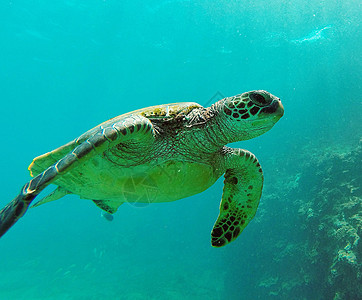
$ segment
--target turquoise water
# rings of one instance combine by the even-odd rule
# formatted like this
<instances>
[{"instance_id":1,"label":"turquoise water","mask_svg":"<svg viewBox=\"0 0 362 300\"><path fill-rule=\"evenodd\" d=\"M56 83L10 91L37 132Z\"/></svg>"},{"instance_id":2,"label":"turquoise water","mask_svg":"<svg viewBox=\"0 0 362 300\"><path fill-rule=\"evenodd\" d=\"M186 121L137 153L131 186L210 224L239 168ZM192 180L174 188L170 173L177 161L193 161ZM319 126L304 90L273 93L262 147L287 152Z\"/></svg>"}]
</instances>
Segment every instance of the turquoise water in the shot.
<instances>
[{"instance_id":1,"label":"turquoise water","mask_svg":"<svg viewBox=\"0 0 362 300\"><path fill-rule=\"evenodd\" d=\"M361 136L361 46L361 1L348 0L318 1L189 1L185 0L153 1L15 1L3 1L0 5L0 65L1 125L2 131L0 165L2 169L0 206L4 207L30 178L27 168L32 159L73 139L92 127L112 117L146 106L179 101L194 101L207 106L214 94L230 96L254 89L265 89L281 98L285 108L285 115L271 131L254 140L232 144L250 150L259 158L264 170L265 186L257 215L236 241L223 248L211 248L210 231L217 216L222 190L222 178L206 192L176 202L156 204L145 207L122 205L112 222L107 222L93 203L71 196L29 211L0 241L0 299L353 299L343 285L330 295L334 288L320 285L325 280L311 275L317 273L329 251L334 255L342 248L322 247L328 241L318 241L313 232L305 228L320 228L305 220L298 204L320 185L318 180L325 175L312 164L325 153L355 148ZM315 246L302 252L310 257L318 257L320 264L296 258L302 242L316 240ZM340 187L345 169L341 168L341 177L334 178L331 187ZM359 269L362 257L360 246L356 247L354 252ZM351 276L350 281L358 287L358 280ZM353 181L356 188L362 182Z\"/></svg>"}]
</instances>

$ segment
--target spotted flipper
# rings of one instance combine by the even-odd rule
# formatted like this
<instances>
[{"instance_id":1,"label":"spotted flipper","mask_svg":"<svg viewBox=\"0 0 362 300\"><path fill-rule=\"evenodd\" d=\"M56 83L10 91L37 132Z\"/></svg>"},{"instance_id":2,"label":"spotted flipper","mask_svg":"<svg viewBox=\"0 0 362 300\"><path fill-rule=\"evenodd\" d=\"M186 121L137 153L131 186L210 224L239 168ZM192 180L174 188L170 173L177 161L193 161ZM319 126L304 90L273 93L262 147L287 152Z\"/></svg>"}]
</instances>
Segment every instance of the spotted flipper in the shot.
<instances>
[{"instance_id":1,"label":"spotted flipper","mask_svg":"<svg viewBox=\"0 0 362 300\"><path fill-rule=\"evenodd\" d=\"M102 126L98 127L98 130L93 130L92 135L86 139L79 142L79 144L69 153L47 168L42 172L24 185L19 195L0 211L0 237L20 219L26 212L30 204L43 189L76 166L88 160L93 157L102 153L109 148L126 141L135 138L139 140L149 140L153 138L153 128L151 123L147 118L140 116L135 116L121 119L112 123L108 127Z\"/></svg>"},{"instance_id":2,"label":"spotted flipper","mask_svg":"<svg viewBox=\"0 0 362 300\"><path fill-rule=\"evenodd\" d=\"M236 239L255 215L258 206L262 191L263 181L263 174L259 163L255 156L249 152L241 149L230 149L230 151L226 156L226 169L222 199L220 206L220 213L211 233L212 241L212 246L219 247L226 245Z\"/></svg>"}]
</instances>

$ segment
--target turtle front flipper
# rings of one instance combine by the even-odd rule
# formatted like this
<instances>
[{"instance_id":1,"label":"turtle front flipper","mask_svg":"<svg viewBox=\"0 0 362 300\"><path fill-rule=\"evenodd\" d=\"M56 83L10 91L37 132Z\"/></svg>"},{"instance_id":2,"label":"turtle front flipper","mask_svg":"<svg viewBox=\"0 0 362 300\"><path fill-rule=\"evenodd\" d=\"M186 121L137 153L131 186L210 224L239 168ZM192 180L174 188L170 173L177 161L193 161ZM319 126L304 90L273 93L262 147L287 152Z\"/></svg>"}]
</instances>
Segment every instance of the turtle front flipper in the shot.
<instances>
[{"instance_id":1,"label":"turtle front flipper","mask_svg":"<svg viewBox=\"0 0 362 300\"><path fill-rule=\"evenodd\" d=\"M19 219L24 215L30 204L32 200L36 197L38 193L27 193L32 181L37 178L37 177L32 180L26 184L24 186L18 196L15 198L7 205L0 211L0 237L7 232L7 230L13 226L17 221Z\"/></svg>"},{"instance_id":2,"label":"turtle front flipper","mask_svg":"<svg viewBox=\"0 0 362 300\"><path fill-rule=\"evenodd\" d=\"M220 206L220 213L211 233L212 241L212 246L219 247L226 245L236 239L255 215L258 206L262 191L263 181L263 174L259 162L253 154L245 150L228 148L227 154L225 156L226 169L222 199Z\"/></svg>"},{"instance_id":3,"label":"turtle front flipper","mask_svg":"<svg viewBox=\"0 0 362 300\"><path fill-rule=\"evenodd\" d=\"M135 138L140 142L145 141L149 142L154 136L152 124L147 118L140 116L133 116L121 120L106 127L100 126L98 130L91 136L77 146L69 153L24 185L19 195L0 211L0 237L20 219L24 215L30 204L43 189L63 175L81 163L83 163L93 157L102 153L109 148L121 143L125 142Z\"/></svg>"}]
</instances>

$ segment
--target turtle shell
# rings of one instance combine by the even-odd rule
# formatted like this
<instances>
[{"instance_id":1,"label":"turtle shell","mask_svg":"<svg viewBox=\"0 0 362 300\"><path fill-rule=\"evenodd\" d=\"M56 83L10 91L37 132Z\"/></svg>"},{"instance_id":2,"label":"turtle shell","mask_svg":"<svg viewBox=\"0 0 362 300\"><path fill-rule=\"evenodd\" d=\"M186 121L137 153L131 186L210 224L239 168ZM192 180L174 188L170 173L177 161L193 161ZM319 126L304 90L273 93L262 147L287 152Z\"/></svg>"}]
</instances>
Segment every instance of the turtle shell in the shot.
<instances>
[{"instance_id":1,"label":"turtle shell","mask_svg":"<svg viewBox=\"0 0 362 300\"><path fill-rule=\"evenodd\" d=\"M28 168L32 177L36 176L70 152L77 146L94 134L98 129L110 126L114 123L121 121L123 119L136 115L140 115L152 120L172 120L176 118L181 118L187 115L191 111L196 108L202 108L202 106L194 102L181 102L179 103L174 103L152 106L140 109L117 116L102 123L89 130L76 139L52 151L48 152L33 159L33 161Z\"/></svg>"}]
</instances>

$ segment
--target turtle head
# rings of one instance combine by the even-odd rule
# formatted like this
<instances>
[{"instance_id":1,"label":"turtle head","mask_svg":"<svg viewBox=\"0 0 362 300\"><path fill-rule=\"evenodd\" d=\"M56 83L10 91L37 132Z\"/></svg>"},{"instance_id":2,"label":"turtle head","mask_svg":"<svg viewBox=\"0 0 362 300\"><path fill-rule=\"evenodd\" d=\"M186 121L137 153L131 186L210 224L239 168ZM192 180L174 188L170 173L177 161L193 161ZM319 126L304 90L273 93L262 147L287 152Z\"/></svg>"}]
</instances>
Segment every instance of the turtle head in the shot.
<instances>
[{"instance_id":1,"label":"turtle head","mask_svg":"<svg viewBox=\"0 0 362 300\"><path fill-rule=\"evenodd\" d=\"M219 122L225 124L228 135L230 135L230 142L245 140L253 138L262 134L271 129L274 125L283 115L284 109L280 99L266 91L262 90L256 90L220 100L217 106L219 113Z\"/></svg>"}]
</instances>

